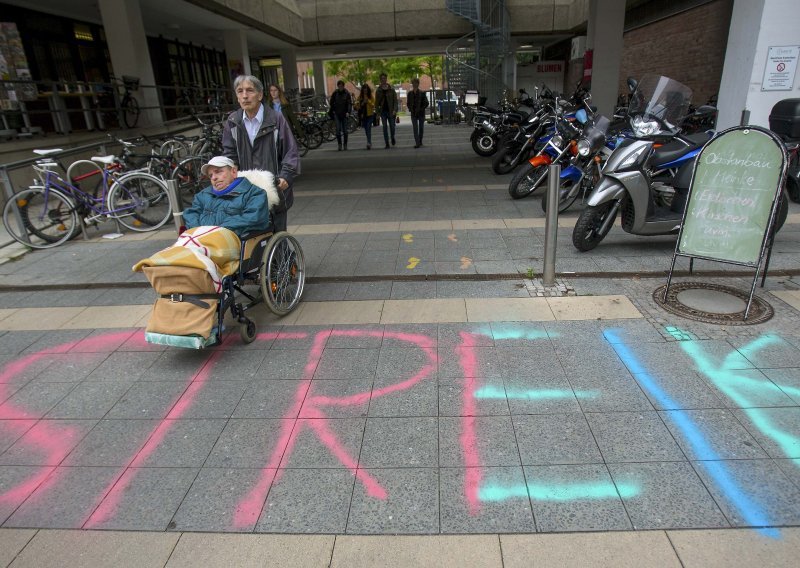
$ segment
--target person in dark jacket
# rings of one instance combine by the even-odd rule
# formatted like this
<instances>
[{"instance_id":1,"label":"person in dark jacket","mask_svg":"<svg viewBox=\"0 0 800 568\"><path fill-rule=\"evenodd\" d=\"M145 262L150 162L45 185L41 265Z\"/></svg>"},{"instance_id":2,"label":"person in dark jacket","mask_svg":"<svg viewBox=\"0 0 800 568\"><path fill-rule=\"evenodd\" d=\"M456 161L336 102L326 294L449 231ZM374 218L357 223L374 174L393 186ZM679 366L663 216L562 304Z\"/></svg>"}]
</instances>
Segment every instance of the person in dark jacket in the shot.
<instances>
[{"instance_id":1,"label":"person in dark jacket","mask_svg":"<svg viewBox=\"0 0 800 568\"><path fill-rule=\"evenodd\" d=\"M201 173L209 177L211 185L195 195L191 206L183 211L183 220L187 229L202 226L220 226L235 232L240 238L246 234L265 229L269 225L270 217L266 190L255 185L245 178L237 177L238 171L232 160L223 156L217 156L201 167Z\"/></svg>"},{"instance_id":2,"label":"person in dark jacket","mask_svg":"<svg viewBox=\"0 0 800 568\"><path fill-rule=\"evenodd\" d=\"M347 122L349 117L353 110L352 99L349 92L345 90L345 82L340 79L337 83L337 88L331 96L329 103L329 115L335 120L336 128L336 136L338 144L338 150L347 150L348 136Z\"/></svg>"},{"instance_id":3,"label":"person in dark jacket","mask_svg":"<svg viewBox=\"0 0 800 568\"><path fill-rule=\"evenodd\" d=\"M375 106L376 112L380 114L383 125L383 131L385 142L385 148L390 148L389 130L391 134L391 145L394 146L396 142L395 135L396 121L396 117L398 106L398 99L396 91L387 83L387 75L384 73L380 75L380 85L376 88L375 101Z\"/></svg>"},{"instance_id":4,"label":"person in dark jacket","mask_svg":"<svg viewBox=\"0 0 800 568\"><path fill-rule=\"evenodd\" d=\"M241 108L228 116L224 124L222 142L224 156L235 162L240 170L268 170L275 176L281 200L279 205L272 210L274 231L285 231L287 226L287 211L293 203L293 193L292 189L294 178L300 174L300 162L297 143L285 118L280 114L262 103L264 96L263 84L254 76L240 75L234 82L234 90Z\"/></svg>"},{"instance_id":5,"label":"person in dark jacket","mask_svg":"<svg viewBox=\"0 0 800 568\"><path fill-rule=\"evenodd\" d=\"M425 120L425 111L429 104L426 94L419 90L419 79L415 77L412 81L412 89L407 96L407 106L410 113L416 149L422 146L422 142Z\"/></svg>"}]
</instances>

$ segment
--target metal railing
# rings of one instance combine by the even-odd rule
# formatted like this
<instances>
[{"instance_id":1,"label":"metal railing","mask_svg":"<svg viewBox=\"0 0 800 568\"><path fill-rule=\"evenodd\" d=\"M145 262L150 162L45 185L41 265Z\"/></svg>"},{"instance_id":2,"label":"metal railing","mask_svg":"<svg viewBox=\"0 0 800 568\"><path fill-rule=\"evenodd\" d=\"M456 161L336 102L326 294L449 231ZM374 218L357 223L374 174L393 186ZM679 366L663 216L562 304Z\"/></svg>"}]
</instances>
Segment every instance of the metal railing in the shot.
<instances>
[{"instance_id":1,"label":"metal railing","mask_svg":"<svg viewBox=\"0 0 800 568\"><path fill-rule=\"evenodd\" d=\"M2 87L5 92L0 94L7 102L0 110L0 140L49 133L67 134L76 131L85 131L123 129L162 123L194 113L212 113L221 115L238 107L229 88L201 88L196 85L141 85L131 76L109 83L3 80Z\"/></svg>"}]
</instances>

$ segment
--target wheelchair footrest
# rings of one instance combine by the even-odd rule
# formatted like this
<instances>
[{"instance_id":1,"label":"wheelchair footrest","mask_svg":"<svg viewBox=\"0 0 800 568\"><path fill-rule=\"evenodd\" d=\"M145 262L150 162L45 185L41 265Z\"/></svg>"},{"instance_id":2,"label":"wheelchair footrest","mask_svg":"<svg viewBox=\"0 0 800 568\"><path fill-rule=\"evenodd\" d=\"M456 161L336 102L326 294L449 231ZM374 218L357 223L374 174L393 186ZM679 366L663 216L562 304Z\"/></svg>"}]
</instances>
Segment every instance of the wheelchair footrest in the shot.
<instances>
[{"instance_id":1,"label":"wheelchair footrest","mask_svg":"<svg viewBox=\"0 0 800 568\"><path fill-rule=\"evenodd\" d=\"M198 336L190 336L172 335L150 332L145 332L145 340L149 343L177 347L195 349L202 349L217 344L217 338L216 329L213 329L208 339Z\"/></svg>"}]
</instances>

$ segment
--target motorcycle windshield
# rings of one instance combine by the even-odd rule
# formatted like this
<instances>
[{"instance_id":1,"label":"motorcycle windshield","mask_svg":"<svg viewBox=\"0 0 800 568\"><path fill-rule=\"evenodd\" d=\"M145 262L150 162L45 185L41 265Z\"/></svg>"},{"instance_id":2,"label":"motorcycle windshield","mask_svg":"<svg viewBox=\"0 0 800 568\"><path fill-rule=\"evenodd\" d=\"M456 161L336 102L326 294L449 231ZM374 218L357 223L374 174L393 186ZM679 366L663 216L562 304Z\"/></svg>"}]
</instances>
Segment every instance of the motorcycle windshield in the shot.
<instances>
[{"instance_id":1,"label":"motorcycle windshield","mask_svg":"<svg viewBox=\"0 0 800 568\"><path fill-rule=\"evenodd\" d=\"M675 127L686 114L691 100L692 90L686 86L665 76L646 74L638 83L637 87L631 97L629 108L629 116L642 116L645 120L649 117L657 118L671 127Z\"/></svg>"}]
</instances>

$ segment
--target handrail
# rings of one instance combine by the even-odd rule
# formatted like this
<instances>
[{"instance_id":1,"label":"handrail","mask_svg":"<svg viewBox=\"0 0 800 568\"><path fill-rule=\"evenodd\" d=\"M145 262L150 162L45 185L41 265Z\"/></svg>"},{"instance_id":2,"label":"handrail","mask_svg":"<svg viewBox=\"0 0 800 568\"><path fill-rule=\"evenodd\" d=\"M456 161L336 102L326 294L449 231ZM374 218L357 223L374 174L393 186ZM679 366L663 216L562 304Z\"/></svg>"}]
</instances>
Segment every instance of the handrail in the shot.
<instances>
[{"instance_id":1,"label":"handrail","mask_svg":"<svg viewBox=\"0 0 800 568\"><path fill-rule=\"evenodd\" d=\"M120 145L116 138L109 139L109 133L105 136L89 143L79 146L66 149L61 152L47 155L47 157L56 159L74 154L100 146L113 145ZM182 121L191 120L193 123L174 130L170 129L151 135L154 137L177 134L202 127L195 120L194 116L166 121L162 124L176 123ZM0 170L14 170L31 165L43 158L40 156L32 158L28 158L4 164L0 164ZM127 138L120 139L127 142L135 140L140 136L135 136Z\"/></svg>"}]
</instances>

